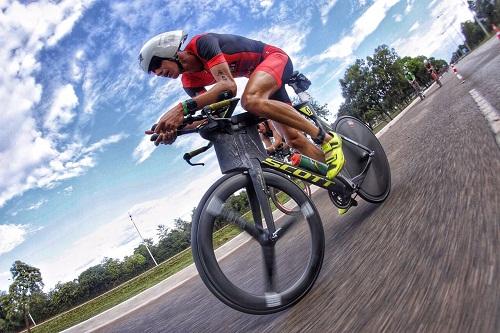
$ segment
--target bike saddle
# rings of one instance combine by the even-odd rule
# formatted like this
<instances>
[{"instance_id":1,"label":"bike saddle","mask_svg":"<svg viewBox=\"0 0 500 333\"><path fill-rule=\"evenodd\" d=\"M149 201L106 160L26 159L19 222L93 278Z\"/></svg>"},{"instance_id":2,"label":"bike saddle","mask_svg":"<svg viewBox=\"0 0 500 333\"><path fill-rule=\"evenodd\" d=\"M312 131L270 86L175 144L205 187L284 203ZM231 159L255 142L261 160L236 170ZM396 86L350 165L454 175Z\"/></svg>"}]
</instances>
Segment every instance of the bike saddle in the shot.
<instances>
[{"instance_id":1,"label":"bike saddle","mask_svg":"<svg viewBox=\"0 0 500 333\"><path fill-rule=\"evenodd\" d=\"M294 71L292 75L288 81L287 82L288 85L293 86L291 87L295 89L293 90L305 91L310 87L311 83L311 81L303 74L297 71Z\"/></svg>"}]
</instances>

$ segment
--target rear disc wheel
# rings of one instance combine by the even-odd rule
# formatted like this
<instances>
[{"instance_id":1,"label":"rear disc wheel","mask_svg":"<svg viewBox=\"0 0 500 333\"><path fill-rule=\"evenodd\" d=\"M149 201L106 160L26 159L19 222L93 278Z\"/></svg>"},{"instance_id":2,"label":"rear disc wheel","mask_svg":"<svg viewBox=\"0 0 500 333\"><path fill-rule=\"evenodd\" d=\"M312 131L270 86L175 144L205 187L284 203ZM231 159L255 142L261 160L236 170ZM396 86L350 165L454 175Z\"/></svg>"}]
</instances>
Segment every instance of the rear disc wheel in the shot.
<instances>
[{"instance_id":1,"label":"rear disc wheel","mask_svg":"<svg viewBox=\"0 0 500 333\"><path fill-rule=\"evenodd\" d=\"M334 126L334 131L374 151L374 156L365 178L361 184L358 193L361 197L367 201L375 203L383 202L389 194L391 186L391 180L390 167L384 150L378 139L368 127L356 118L349 116L339 117ZM351 178L361 173L365 164L363 161L366 155L365 151L343 139L342 148L346 162L344 168Z\"/></svg>"}]
</instances>

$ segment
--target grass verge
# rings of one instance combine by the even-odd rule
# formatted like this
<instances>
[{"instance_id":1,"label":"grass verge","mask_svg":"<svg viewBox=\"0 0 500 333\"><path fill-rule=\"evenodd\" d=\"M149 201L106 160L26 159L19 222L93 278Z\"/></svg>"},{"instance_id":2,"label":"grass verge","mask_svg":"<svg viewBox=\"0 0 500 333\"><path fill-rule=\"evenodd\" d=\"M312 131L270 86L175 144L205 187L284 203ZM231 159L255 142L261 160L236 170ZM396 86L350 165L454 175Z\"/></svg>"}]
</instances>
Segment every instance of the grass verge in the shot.
<instances>
[{"instance_id":1,"label":"grass verge","mask_svg":"<svg viewBox=\"0 0 500 333\"><path fill-rule=\"evenodd\" d=\"M36 333L50 333L59 332L82 322L109 309L151 287L193 263L191 248L188 248L155 267L113 289L85 303L44 322L31 329ZM242 231L234 225L229 225L217 231L214 235L214 245L218 247L233 238Z\"/></svg>"}]
</instances>

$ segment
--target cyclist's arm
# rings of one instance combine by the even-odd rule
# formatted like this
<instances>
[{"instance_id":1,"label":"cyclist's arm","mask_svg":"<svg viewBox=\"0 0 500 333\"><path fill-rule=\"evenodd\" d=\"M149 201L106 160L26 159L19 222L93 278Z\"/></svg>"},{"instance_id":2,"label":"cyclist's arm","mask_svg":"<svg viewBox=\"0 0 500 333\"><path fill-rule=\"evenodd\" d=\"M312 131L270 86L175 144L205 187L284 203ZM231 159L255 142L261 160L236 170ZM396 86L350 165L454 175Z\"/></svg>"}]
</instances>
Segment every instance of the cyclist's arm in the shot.
<instances>
[{"instance_id":1,"label":"cyclist's arm","mask_svg":"<svg viewBox=\"0 0 500 333\"><path fill-rule=\"evenodd\" d=\"M193 98L199 109L203 108L205 106L218 101L219 96L225 91L229 91L234 96L236 96L237 86L232 75L228 64L220 47L218 39L213 34L206 34L199 38L196 43L197 52L206 69L208 68L215 82L215 83L209 90L202 93Z\"/></svg>"},{"instance_id":2,"label":"cyclist's arm","mask_svg":"<svg viewBox=\"0 0 500 333\"><path fill-rule=\"evenodd\" d=\"M269 150L272 145L270 138L265 135L261 133L259 133L259 135L267 151L268 150Z\"/></svg>"},{"instance_id":3,"label":"cyclist's arm","mask_svg":"<svg viewBox=\"0 0 500 333\"><path fill-rule=\"evenodd\" d=\"M196 103L197 106L196 111L201 109L205 106L217 102L222 93L226 92L230 92L232 96L236 96L237 89L235 81L231 74L228 64L224 61L225 62L213 66L210 70L216 82L208 91L204 88L184 88L185 90L192 98Z\"/></svg>"},{"instance_id":4,"label":"cyclist's arm","mask_svg":"<svg viewBox=\"0 0 500 333\"><path fill-rule=\"evenodd\" d=\"M282 146L284 142L282 137L275 127L272 121L268 121L269 126L273 134L274 141L269 148L274 152L275 151L281 146Z\"/></svg>"}]
</instances>

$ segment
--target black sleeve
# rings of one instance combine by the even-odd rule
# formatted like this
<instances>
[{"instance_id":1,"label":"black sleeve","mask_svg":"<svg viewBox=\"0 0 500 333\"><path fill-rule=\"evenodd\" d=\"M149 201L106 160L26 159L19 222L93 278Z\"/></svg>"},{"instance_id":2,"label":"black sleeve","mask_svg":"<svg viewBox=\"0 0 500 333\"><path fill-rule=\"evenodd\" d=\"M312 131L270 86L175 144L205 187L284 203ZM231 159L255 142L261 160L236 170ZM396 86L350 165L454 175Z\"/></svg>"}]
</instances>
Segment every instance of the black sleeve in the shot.
<instances>
[{"instance_id":1,"label":"black sleeve","mask_svg":"<svg viewBox=\"0 0 500 333\"><path fill-rule=\"evenodd\" d=\"M196 45L198 53L200 57L207 61L222 53L219 43L218 39L214 35L210 34L207 34L202 36L196 41Z\"/></svg>"},{"instance_id":2,"label":"black sleeve","mask_svg":"<svg viewBox=\"0 0 500 333\"><path fill-rule=\"evenodd\" d=\"M192 98L202 93L206 92L206 89L202 87L198 87L188 88L184 87L185 92Z\"/></svg>"}]
</instances>

